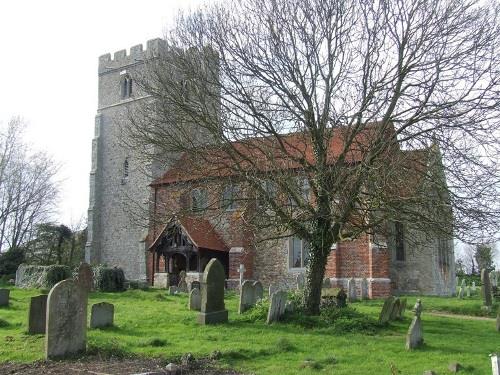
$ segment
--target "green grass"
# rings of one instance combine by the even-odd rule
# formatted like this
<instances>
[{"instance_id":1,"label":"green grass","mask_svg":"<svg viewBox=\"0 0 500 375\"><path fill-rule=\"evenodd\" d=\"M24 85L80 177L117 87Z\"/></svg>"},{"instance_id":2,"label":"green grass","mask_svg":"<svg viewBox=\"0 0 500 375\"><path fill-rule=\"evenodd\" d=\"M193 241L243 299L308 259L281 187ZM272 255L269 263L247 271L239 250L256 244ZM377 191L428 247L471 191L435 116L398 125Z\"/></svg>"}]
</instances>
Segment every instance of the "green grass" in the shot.
<instances>
[{"instance_id":1,"label":"green grass","mask_svg":"<svg viewBox=\"0 0 500 375\"><path fill-rule=\"evenodd\" d=\"M245 315L237 315L237 296L231 294L225 299L231 318L228 324L213 326L199 326L196 322L197 313L187 309L187 295L169 296L165 292L130 290L123 293L91 293L90 304L105 301L115 304L115 327L88 331L88 352L119 356L138 355L176 359L190 351L196 358L208 356L215 351L221 351L220 365L250 373L263 374L391 374L391 366L399 370L401 374L420 375L426 370L432 369L439 374L446 374L449 363L456 361L466 367L464 374L484 375L491 372L489 353L500 352L500 336L493 321L466 320L433 316L425 313L429 309L448 309L452 306L463 306L460 312L471 311L479 304L479 300L459 300L451 298L421 297L424 308L423 319L425 346L421 349L410 352L405 351L405 335L411 320L411 312L407 311L405 319L373 332L363 333L341 332L335 327L308 328L304 324L282 323L267 325L260 320L251 321L251 310ZM21 290L13 288L11 292L11 305L7 308L0 308L0 319L5 323L0 325L0 362L7 361L29 362L43 358L44 335L30 336L26 334L27 303L30 297L38 294L37 290ZM359 312L377 320L383 301L376 300L351 304ZM416 298L408 296L408 308L412 308Z\"/></svg>"}]
</instances>

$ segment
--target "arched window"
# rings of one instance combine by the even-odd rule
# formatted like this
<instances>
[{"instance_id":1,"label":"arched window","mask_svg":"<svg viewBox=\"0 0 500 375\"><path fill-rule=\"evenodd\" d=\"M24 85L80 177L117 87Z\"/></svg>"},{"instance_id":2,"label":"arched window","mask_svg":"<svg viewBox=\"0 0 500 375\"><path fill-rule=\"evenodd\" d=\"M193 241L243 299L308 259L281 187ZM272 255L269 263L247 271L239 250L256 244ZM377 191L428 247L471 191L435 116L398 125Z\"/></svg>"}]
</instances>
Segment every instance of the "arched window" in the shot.
<instances>
[{"instance_id":1,"label":"arched window","mask_svg":"<svg viewBox=\"0 0 500 375\"><path fill-rule=\"evenodd\" d=\"M226 210L235 210L237 207L237 199L239 192L238 186L231 184L232 185L227 185L224 189L222 193L221 208L225 209Z\"/></svg>"},{"instance_id":2,"label":"arched window","mask_svg":"<svg viewBox=\"0 0 500 375\"><path fill-rule=\"evenodd\" d=\"M124 162L123 171L123 177L126 178L129 176L129 159L130 158L126 157Z\"/></svg>"},{"instance_id":3,"label":"arched window","mask_svg":"<svg viewBox=\"0 0 500 375\"><path fill-rule=\"evenodd\" d=\"M193 212L198 212L206 210L208 206L208 194L207 190L199 188L197 188L191 191L191 208Z\"/></svg>"},{"instance_id":4,"label":"arched window","mask_svg":"<svg viewBox=\"0 0 500 375\"><path fill-rule=\"evenodd\" d=\"M131 97L132 93L132 79L128 73L124 72L120 73L122 74L120 81L120 93L121 99L126 99Z\"/></svg>"}]
</instances>

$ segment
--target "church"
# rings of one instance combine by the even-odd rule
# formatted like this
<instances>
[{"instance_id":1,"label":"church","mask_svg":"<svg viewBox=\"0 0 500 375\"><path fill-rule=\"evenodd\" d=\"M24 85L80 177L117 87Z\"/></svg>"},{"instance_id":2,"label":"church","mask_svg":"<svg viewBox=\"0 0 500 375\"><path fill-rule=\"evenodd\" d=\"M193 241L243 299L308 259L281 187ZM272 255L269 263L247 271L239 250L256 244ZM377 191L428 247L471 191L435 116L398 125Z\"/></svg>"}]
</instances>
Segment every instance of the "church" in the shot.
<instances>
[{"instance_id":1,"label":"church","mask_svg":"<svg viewBox=\"0 0 500 375\"><path fill-rule=\"evenodd\" d=\"M155 56L161 47L162 41L158 39L148 42L146 50L140 45L132 47L128 53L124 50L100 56L98 69L99 95L92 151L88 221L88 241L86 245L86 262L122 267L128 280L144 280L153 285L176 284L181 271L185 271L189 281L198 280L210 258L218 258L225 267L228 287L237 287L241 271L245 279L259 279L266 287L271 284L290 289L296 286L297 275L305 272L308 260L308 244L295 236L273 239L262 239L262 234L248 225L245 216L249 209L248 188L228 175L212 176L209 168L205 168L206 174L194 173L188 161L182 156L166 170L160 170L153 165L145 165L140 156L122 145L119 138L125 121L127 108L135 102L147 99L134 87L134 73L140 71L145 58ZM380 238L368 233L334 244L328 258L325 275L334 287L346 286L348 280L354 278L358 291L366 278L370 298L406 293L438 295L451 295L455 287L453 239L429 238L417 244L408 241L407 227L397 223L387 223L391 234ZM150 213L146 220L135 215L131 202ZM429 151L424 150L412 154L411 158L425 158ZM311 194L305 183L303 193L308 200ZM333 143L340 138L333 135ZM258 205L258 199L253 199L254 205Z\"/></svg>"}]
</instances>

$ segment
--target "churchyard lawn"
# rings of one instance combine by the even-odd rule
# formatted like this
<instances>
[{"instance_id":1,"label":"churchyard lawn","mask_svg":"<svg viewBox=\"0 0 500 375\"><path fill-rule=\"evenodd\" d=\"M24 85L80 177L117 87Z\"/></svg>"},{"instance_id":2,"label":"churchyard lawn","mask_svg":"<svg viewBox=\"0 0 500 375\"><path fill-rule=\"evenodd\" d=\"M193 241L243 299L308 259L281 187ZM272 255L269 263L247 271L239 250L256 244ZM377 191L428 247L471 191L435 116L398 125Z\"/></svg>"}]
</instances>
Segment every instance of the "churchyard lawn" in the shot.
<instances>
[{"instance_id":1,"label":"churchyard lawn","mask_svg":"<svg viewBox=\"0 0 500 375\"><path fill-rule=\"evenodd\" d=\"M229 323L215 326L200 326L197 322L198 311L189 311L187 307L187 294L168 296L165 290L130 290L123 293L90 293L89 305L103 301L115 304L115 327L104 329L88 329L88 350L94 354L122 356L136 355L176 360L189 351L197 358L205 357L217 350L223 353L218 361L220 366L236 369L245 373L268 374L392 374L397 374L420 375L426 370L433 370L440 374L448 373L448 364L458 362L466 368L459 373L483 375L491 372L489 353L500 352L500 333L495 331L495 320L473 320L431 315L430 310L476 315L481 315L481 302L479 297L461 300L454 298L421 297L424 308L422 316L425 344L422 349L409 352L405 350L405 337L412 315L411 309L415 302L416 297L408 297L408 308L403 321L393 322L374 333L338 333L329 328L310 328L290 323L277 323L267 326L264 321L249 322L248 315L251 311L238 316L238 296L232 293L226 296L226 307L229 311ZM23 290L12 288L10 308L0 308L0 363L7 361L29 362L44 359L44 335L26 335L28 299L38 294L38 290ZM355 309L377 320L383 300L352 303Z\"/></svg>"}]
</instances>

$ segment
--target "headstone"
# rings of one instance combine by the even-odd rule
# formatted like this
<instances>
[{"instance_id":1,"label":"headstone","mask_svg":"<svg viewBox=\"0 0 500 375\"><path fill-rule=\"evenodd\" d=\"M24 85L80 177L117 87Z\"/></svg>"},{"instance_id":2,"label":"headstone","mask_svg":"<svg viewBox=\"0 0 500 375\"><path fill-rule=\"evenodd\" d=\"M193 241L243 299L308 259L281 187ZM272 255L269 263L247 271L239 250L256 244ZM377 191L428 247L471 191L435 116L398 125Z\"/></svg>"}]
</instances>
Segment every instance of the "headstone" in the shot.
<instances>
[{"instance_id":1,"label":"headstone","mask_svg":"<svg viewBox=\"0 0 500 375\"><path fill-rule=\"evenodd\" d=\"M348 292L348 296L349 302L352 302L357 300L356 287L354 278L352 278L348 280L348 288L347 286Z\"/></svg>"},{"instance_id":2,"label":"headstone","mask_svg":"<svg viewBox=\"0 0 500 375\"><path fill-rule=\"evenodd\" d=\"M277 291L280 290L278 286L274 284L270 284L268 291L268 295L269 297Z\"/></svg>"},{"instance_id":3,"label":"headstone","mask_svg":"<svg viewBox=\"0 0 500 375\"><path fill-rule=\"evenodd\" d=\"M390 296L385 301L379 316L379 322L382 323L387 323L390 319L392 311L392 308L395 298L396 297Z\"/></svg>"},{"instance_id":4,"label":"headstone","mask_svg":"<svg viewBox=\"0 0 500 375\"><path fill-rule=\"evenodd\" d=\"M106 302L103 302L92 305L91 312L90 328L101 328L106 327L113 326L114 320L114 305Z\"/></svg>"},{"instance_id":5,"label":"headstone","mask_svg":"<svg viewBox=\"0 0 500 375\"><path fill-rule=\"evenodd\" d=\"M197 289L201 290L200 282L198 281L192 281L191 284L190 290Z\"/></svg>"},{"instance_id":6,"label":"headstone","mask_svg":"<svg viewBox=\"0 0 500 375\"><path fill-rule=\"evenodd\" d=\"M253 283L251 280L245 280L241 287L238 313L241 314L255 305L255 295Z\"/></svg>"},{"instance_id":7,"label":"headstone","mask_svg":"<svg viewBox=\"0 0 500 375\"><path fill-rule=\"evenodd\" d=\"M342 308L347 306L347 302L346 304L347 298L347 294L346 294L344 289L342 288L341 287L336 296L336 301L337 307Z\"/></svg>"},{"instance_id":8,"label":"headstone","mask_svg":"<svg viewBox=\"0 0 500 375\"><path fill-rule=\"evenodd\" d=\"M200 289L196 288L193 288L190 293L189 296L189 310L191 310L200 311L201 307L201 294Z\"/></svg>"},{"instance_id":9,"label":"headstone","mask_svg":"<svg viewBox=\"0 0 500 375\"><path fill-rule=\"evenodd\" d=\"M462 299L463 299L464 295L464 288L461 286L460 286L457 293L457 298Z\"/></svg>"},{"instance_id":10,"label":"headstone","mask_svg":"<svg viewBox=\"0 0 500 375\"><path fill-rule=\"evenodd\" d=\"M160 273L155 273L154 276L153 288L164 289L168 289L170 286L170 281L169 274L166 272L158 272Z\"/></svg>"},{"instance_id":11,"label":"headstone","mask_svg":"<svg viewBox=\"0 0 500 375\"><path fill-rule=\"evenodd\" d=\"M500 375L500 356L497 354L491 354L490 356L491 358L492 374L495 375Z\"/></svg>"},{"instance_id":12,"label":"headstone","mask_svg":"<svg viewBox=\"0 0 500 375\"><path fill-rule=\"evenodd\" d=\"M483 305L489 307L493 306L492 305L492 292L489 275L488 271L486 269L482 269L481 274L481 279L482 283L481 292L483 299Z\"/></svg>"},{"instance_id":13,"label":"headstone","mask_svg":"<svg viewBox=\"0 0 500 375\"><path fill-rule=\"evenodd\" d=\"M30 302L28 313L28 334L45 334L46 324L47 296L46 294L33 297L31 297Z\"/></svg>"},{"instance_id":14,"label":"headstone","mask_svg":"<svg viewBox=\"0 0 500 375\"><path fill-rule=\"evenodd\" d=\"M361 299L364 300L368 299L369 297L369 287L368 280L365 278L363 278L361 282Z\"/></svg>"},{"instance_id":15,"label":"headstone","mask_svg":"<svg viewBox=\"0 0 500 375\"><path fill-rule=\"evenodd\" d=\"M259 281L255 281L253 284L254 290L255 302L256 302L263 299L263 287L261 282Z\"/></svg>"},{"instance_id":16,"label":"headstone","mask_svg":"<svg viewBox=\"0 0 500 375\"><path fill-rule=\"evenodd\" d=\"M271 295L270 302L267 319L267 324L277 321L282 317L286 310L287 293L283 291L277 291Z\"/></svg>"},{"instance_id":17,"label":"headstone","mask_svg":"<svg viewBox=\"0 0 500 375\"><path fill-rule=\"evenodd\" d=\"M186 279L186 272L184 271L180 271L179 275L178 290L180 292L187 293L188 289Z\"/></svg>"},{"instance_id":18,"label":"headstone","mask_svg":"<svg viewBox=\"0 0 500 375\"><path fill-rule=\"evenodd\" d=\"M89 292L92 290L93 286L93 273L91 267L86 263L84 262L80 264L76 281L85 291Z\"/></svg>"},{"instance_id":19,"label":"headstone","mask_svg":"<svg viewBox=\"0 0 500 375\"><path fill-rule=\"evenodd\" d=\"M414 311L415 315L409 328L406 339L406 349L411 350L420 347L424 342L423 338L423 334L421 318L420 316L422 311L422 305L420 299L418 299L414 307Z\"/></svg>"},{"instance_id":20,"label":"headstone","mask_svg":"<svg viewBox=\"0 0 500 375\"><path fill-rule=\"evenodd\" d=\"M46 358L49 359L74 354L85 351L86 347L87 304L88 292L78 283L70 279L58 283L53 287L48 296L47 305L46 333L45 340Z\"/></svg>"},{"instance_id":21,"label":"headstone","mask_svg":"<svg viewBox=\"0 0 500 375\"><path fill-rule=\"evenodd\" d=\"M299 273L298 275L297 273L296 279L297 289L300 290L304 288L305 282L305 277L303 273Z\"/></svg>"},{"instance_id":22,"label":"headstone","mask_svg":"<svg viewBox=\"0 0 500 375\"><path fill-rule=\"evenodd\" d=\"M466 288L466 295L467 297L471 297L471 288L469 284Z\"/></svg>"},{"instance_id":23,"label":"headstone","mask_svg":"<svg viewBox=\"0 0 500 375\"><path fill-rule=\"evenodd\" d=\"M391 313L390 316L390 321L395 320L400 318L400 299L398 298L396 298L392 300L392 304L390 308Z\"/></svg>"},{"instance_id":24,"label":"headstone","mask_svg":"<svg viewBox=\"0 0 500 375\"><path fill-rule=\"evenodd\" d=\"M239 273L239 286L241 290L241 288L243 283L244 277L244 273L246 270L244 264L240 264L238 271Z\"/></svg>"},{"instance_id":25,"label":"headstone","mask_svg":"<svg viewBox=\"0 0 500 375\"><path fill-rule=\"evenodd\" d=\"M465 289L466 285L466 280L464 279L466 278L462 279L461 285L459 285L463 288L461 289Z\"/></svg>"},{"instance_id":26,"label":"headstone","mask_svg":"<svg viewBox=\"0 0 500 375\"><path fill-rule=\"evenodd\" d=\"M217 259L213 258L209 262L206 267L201 282L201 309L198 318L198 322L203 325L208 324L222 323L228 321L228 312L225 308L224 301L224 295L225 273L223 266Z\"/></svg>"},{"instance_id":27,"label":"headstone","mask_svg":"<svg viewBox=\"0 0 500 375\"><path fill-rule=\"evenodd\" d=\"M326 277L326 279L325 277L322 284L322 288L331 288L331 283L330 278Z\"/></svg>"},{"instance_id":28,"label":"headstone","mask_svg":"<svg viewBox=\"0 0 500 375\"><path fill-rule=\"evenodd\" d=\"M0 306L9 306L10 289L0 289Z\"/></svg>"},{"instance_id":29,"label":"headstone","mask_svg":"<svg viewBox=\"0 0 500 375\"><path fill-rule=\"evenodd\" d=\"M169 295L174 295L179 293L178 287L174 286L170 286L169 289Z\"/></svg>"},{"instance_id":30,"label":"headstone","mask_svg":"<svg viewBox=\"0 0 500 375\"><path fill-rule=\"evenodd\" d=\"M496 288L498 285L498 278L497 273L493 271L493 272L490 273L490 283L492 287Z\"/></svg>"},{"instance_id":31,"label":"headstone","mask_svg":"<svg viewBox=\"0 0 500 375\"><path fill-rule=\"evenodd\" d=\"M474 280L472 283L472 293L475 294L476 292L476 284Z\"/></svg>"}]
</instances>

